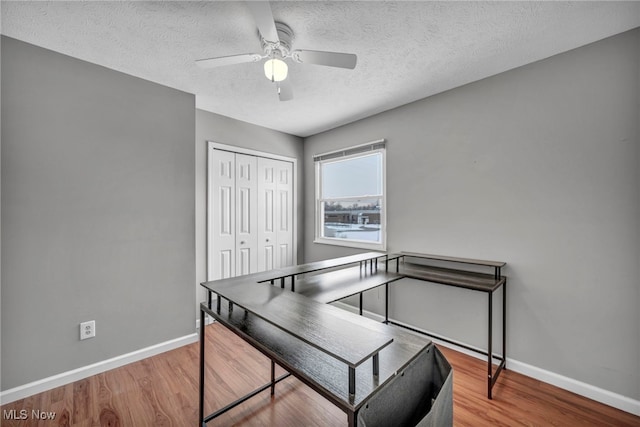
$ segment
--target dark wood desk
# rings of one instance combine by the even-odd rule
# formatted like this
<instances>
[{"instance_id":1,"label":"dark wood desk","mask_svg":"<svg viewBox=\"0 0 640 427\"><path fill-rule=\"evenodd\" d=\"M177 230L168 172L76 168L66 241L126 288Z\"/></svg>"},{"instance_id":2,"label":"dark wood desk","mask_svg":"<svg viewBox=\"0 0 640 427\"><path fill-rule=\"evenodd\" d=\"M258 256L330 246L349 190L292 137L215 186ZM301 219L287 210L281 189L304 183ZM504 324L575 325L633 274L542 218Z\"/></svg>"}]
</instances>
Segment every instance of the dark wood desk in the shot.
<instances>
[{"instance_id":1,"label":"dark wood desk","mask_svg":"<svg viewBox=\"0 0 640 427\"><path fill-rule=\"evenodd\" d=\"M414 425L429 414L433 406L438 414L451 415L451 380L450 367L430 340L388 325L359 316L271 284L280 277L292 277L309 272L354 264L369 281L365 284L381 286L381 282L402 278L399 274L383 272L379 275L372 274L378 258L386 256L380 252L359 255L201 284L209 291L209 302L201 304L200 356L200 425L205 426L207 422L268 388L273 392L275 384L286 377L274 378L274 362L278 364L345 412L350 426L356 426L359 417L368 425L384 425L390 423L365 404L372 400L376 402L403 399L396 405L398 413L393 415L394 425ZM205 313L210 315L271 359L272 375L269 383L206 417L203 412L204 405ZM438 371L429 364L437 362L446 374L435 379L424 377ZM212 307L211 294L217 294L216 307ZM306 278L298 283L304 288ZM313 287L307 281L307 291ZM442 388L443 398L437 398ZM348 274L353 281L353 272ZM378 419L377 424L370 417Z\"/></svg>"}]
</instances>

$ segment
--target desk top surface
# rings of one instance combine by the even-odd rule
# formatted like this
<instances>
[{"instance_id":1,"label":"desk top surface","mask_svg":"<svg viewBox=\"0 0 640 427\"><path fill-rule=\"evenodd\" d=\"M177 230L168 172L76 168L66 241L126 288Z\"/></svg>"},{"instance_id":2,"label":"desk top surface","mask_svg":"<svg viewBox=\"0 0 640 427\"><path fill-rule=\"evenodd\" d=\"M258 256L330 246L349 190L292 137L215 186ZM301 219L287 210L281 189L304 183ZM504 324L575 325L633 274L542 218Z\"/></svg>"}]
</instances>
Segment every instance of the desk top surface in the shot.
<instances>
[{"instance_id":1,"label":"desk top surface","mask_svg":"<svg viewBox=\"0 0 640 427\"><path fill-rule=\"evenodd\" d=\"M245 279L243 282L230 286L228 282L209 282L206 287L215 293L302 341L343 362L352 367L358 366L392 342L393 338L376 332L361 323L363 319L355 321L344 318L341 309L314 301L302 295L264 283L256 283Z\"/></svg>"},{"instance_id":2,"label":"desk top surface","mask_svg":"<svg viewBox=\"0 0 640 427\"><path fill-rule=\"evenodd\" d=\"M398 273L381 270L372 272L365 268L353 267L347 268L316 275L303 279L297 281L295 285L295 292L322 303L328 303L340 300L345 298L395 281L403 278L404 276Z\"/></svg>"}]
</instances>

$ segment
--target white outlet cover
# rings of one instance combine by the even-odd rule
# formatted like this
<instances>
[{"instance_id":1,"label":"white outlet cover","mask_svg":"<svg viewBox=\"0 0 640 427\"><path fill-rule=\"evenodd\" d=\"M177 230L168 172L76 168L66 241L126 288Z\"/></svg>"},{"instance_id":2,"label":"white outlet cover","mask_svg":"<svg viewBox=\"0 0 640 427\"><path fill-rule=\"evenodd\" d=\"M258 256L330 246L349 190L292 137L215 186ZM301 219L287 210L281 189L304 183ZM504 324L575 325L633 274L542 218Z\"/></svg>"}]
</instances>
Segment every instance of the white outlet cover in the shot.
<instances>
[{"instance_id":1,"label":"white outlet cover","mask_svg":"<svg viewBox=\"0 0 640 427\"><path fill-rule=\"evenodd\" d=\"M80 323L80 340L82 340L95 337L95 321L94 320Z\"/></svg>"}]
</instances>

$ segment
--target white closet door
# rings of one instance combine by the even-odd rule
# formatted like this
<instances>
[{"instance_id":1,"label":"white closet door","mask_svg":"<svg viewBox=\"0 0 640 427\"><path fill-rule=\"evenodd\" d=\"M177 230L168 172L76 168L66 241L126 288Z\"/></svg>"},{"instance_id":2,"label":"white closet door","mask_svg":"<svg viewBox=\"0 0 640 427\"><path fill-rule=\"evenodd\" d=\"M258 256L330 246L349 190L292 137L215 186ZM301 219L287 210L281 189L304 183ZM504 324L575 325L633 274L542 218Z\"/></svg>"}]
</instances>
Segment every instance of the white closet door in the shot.
<instances>
[{"instance_id":1,"label":"white closet door","mask_svg":"<svg viewBox=\"0 0 640 427\"><path fill-rule=\"evenodd\" d=\"M236 240L235 201L236 197L235 176L235 154L225 151L211 149L209 165L209 209L211 217L208 237L210 241L209 266L209 279L213 280L236 276Z\"/></svg>"},{"instance_id":2,"label":"white closet door","mask_svg":"<svg viewBox=\"0 0 640 427\"><path fill-rule=\"evenodd\" d=\"M270 270L279 267L276 260L277 240L276 227L277 217L276 208L277 186L277 161L265 158L258 158L258 267L258 271Z\"/></svg>"},{"instance_id":3,"label":"white closet door","mask_svg":"<svg viewBox=\"0 0 640 427\"><path fill-rule=\"evenodd\" d=\"M247 274L293 265L294 261L293 163L288 161L232 152L225 149L217 149L209 145L209 205L208 247L209 267L208 280L213 280Z\"/></svg>"},{"instance_id":4,"label":"white closet door","mask_svg":"<svg viewBox=\"0 0 640 427\"><path fill-rule=\"evenodd\" d=\"M257 167L257 158L253 156L241 154L236 154L236 231L236 246L237 250L236 261L236 275L242 275L256 272L258 267L257 244L258 240L257 215L258 211L257 200L257 184L258 180Z\"/></svg>"},{"instance_id":5,"label":"white closet door","mask_svg":"<svg viewBox=\"0 0 640 427\"><path fill-rule=\"evenodd\" d=\"M258 162L258 259L258 271L263 271L293 265L293 220L292 201L293 181L292 177L293 165L289 162L259 157Z\"/></svg>"},{"instance_id":6,"label":"white closet door","mask_svg":"<svg viewBox=\"0 0 640 427\"><path fill-rule=\"evenodd\" d=\"M276 232L277 238L276 261L277 268L293 265L293 208L293 164L289 162L278 161L275 168L276 174Z\"/></svg>"}]
</instances>

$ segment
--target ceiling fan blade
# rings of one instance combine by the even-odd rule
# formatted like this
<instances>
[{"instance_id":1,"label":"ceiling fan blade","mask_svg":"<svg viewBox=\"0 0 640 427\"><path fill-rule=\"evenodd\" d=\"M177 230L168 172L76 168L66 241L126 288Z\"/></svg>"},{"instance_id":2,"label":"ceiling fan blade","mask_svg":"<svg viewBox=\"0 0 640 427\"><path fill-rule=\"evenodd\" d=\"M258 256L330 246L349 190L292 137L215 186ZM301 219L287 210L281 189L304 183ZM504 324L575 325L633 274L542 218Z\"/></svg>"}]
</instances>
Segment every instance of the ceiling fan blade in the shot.
<instances>
[{"instance_id":1,"label":"ceiling fan blade","mask_svg":"<svg viewBox=\"0 0 640 427\"><path fill-rule=\"evenodd\" d=\"M276 28L270 4L268 1L247 1L246 3L250 10L253 16L261 36L266 40L270 42L279 42L279 37Z\"/></svg>"},{"instance_id":2,"label":"ceiling fan blade","mask_svg":"<svg viewBox=\"0 0 640 427\"><path fill-rule=\"evenodd\" d=\"M288 101L293 99L293 93L289 78L279 82L277 84L278 93L280 101Z\"/></svg>"},{"instance_id":3,"label":"ceiling fan blade","mask_svg":"<svg viewBox=\"0 0 640 427\"><path fill-rule=\"evenodd\" d=\"M211 68L223 66L243 63L256 62L261 60L263 56L259 54L241 54L239 55L235 55L204 59L197 60L195 61L200 67L205 68Z\"/></svg>"},{"instance_id":4,"label":"ceiling fan blade","mask_svg":"<svg viewBox=\"0 0 640 427\"><path fill-rule=\"evenodd\" d=\"M327 66L350 69L354 69L357 62L357 56L353 54L333 52L306 50L296 50L291 53L294 60L301 63L307 63Z\"/></svg>"}]
</instances>

